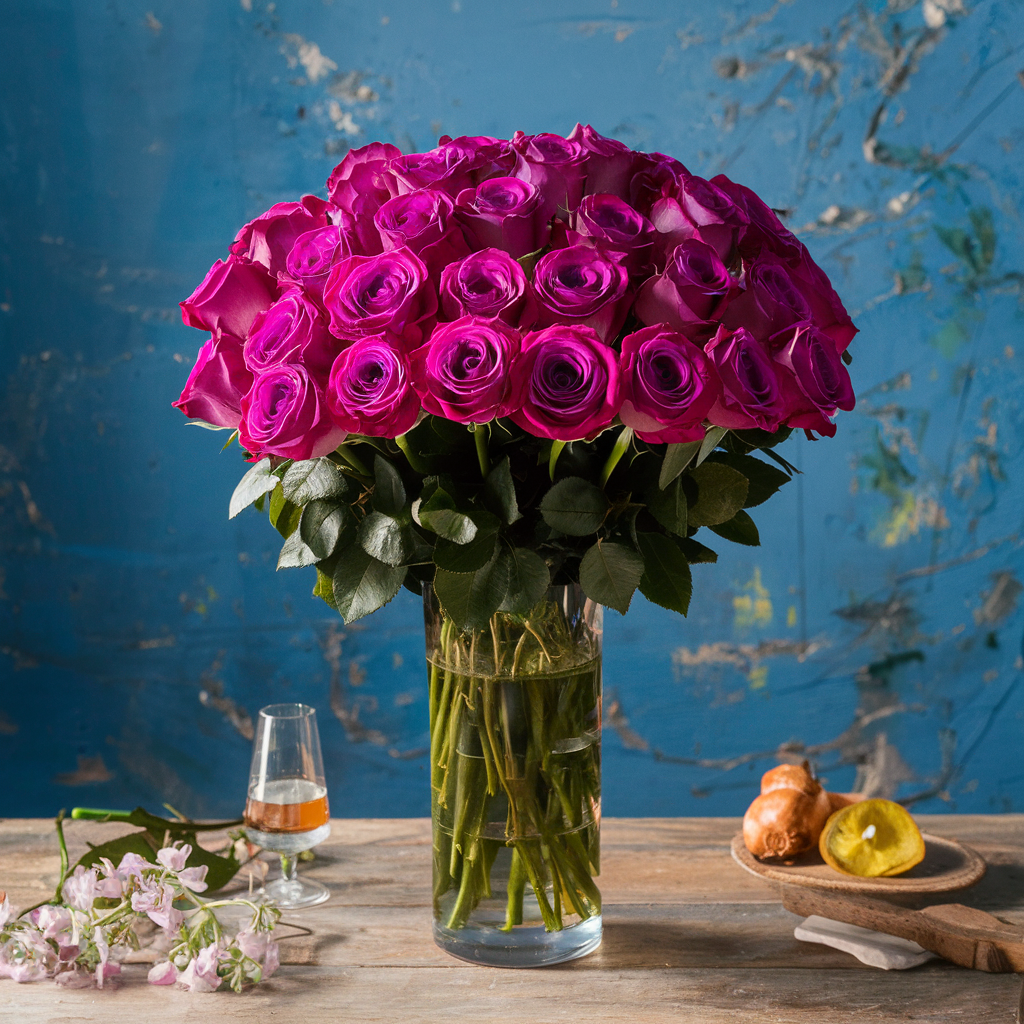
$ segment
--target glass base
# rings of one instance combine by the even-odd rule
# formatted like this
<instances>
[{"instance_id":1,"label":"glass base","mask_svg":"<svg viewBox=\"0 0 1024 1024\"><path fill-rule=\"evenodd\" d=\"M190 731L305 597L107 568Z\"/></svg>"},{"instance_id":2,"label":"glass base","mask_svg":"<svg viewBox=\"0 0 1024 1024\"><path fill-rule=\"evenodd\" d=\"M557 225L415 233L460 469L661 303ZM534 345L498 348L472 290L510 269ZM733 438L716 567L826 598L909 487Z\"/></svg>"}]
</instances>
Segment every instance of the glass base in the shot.
<instances>
[{"instance_id":1,"label":"glass base","mask_svg":"<svg viewBox=\"0 0 1024 1024\"><path fill-rule=\"evenodd\" d=\"M558 964L587 955L600 946L602 935L602 917L597 915L558 931L545 931L543 925L532 927L517 927L508 933L494 927L468 925L456 930L447 928L436 920L433 926L434 941L439 947L457 958L478 965L508 968L527 968Z\"/></svg>"},{"instance_id":2,"label":"glass base","mask_svg":"<svg viewBox=\"0 0 1024 1024\"><path fill-rule=\"evenodd\" d=\"M300 877L292 880L283 877L266 884L260 893L273 900L280 909L292 909L315 906L330 899L330 889L317 881Z\"/></svg>"}]
</instances>

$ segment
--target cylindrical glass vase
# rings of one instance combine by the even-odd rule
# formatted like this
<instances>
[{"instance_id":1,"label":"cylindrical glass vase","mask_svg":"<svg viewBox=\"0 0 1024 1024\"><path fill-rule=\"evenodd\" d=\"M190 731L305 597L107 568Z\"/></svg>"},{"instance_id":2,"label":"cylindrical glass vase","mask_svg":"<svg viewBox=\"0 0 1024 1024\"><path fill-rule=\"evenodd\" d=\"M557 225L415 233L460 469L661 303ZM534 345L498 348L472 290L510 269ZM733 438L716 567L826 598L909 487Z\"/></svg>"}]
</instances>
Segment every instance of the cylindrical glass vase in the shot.
<instances>
[{"instance_id":1,"label":"cylindrical glass vase","mask_svg":"<svg viewBox=\"0 0 1024 1024\"><path fill-rule=\"evenodd\" d=\"M525 615L498 611L481 630L462 631L444 614L430 586L424 594L430 708L434 937L439 947L468 962L503 967L531 967L568 961L594 950L601 942L601 901L595 878L599 874L602 609L573 585L549 588L546 597Z\"/></svg>"}]
</instances>

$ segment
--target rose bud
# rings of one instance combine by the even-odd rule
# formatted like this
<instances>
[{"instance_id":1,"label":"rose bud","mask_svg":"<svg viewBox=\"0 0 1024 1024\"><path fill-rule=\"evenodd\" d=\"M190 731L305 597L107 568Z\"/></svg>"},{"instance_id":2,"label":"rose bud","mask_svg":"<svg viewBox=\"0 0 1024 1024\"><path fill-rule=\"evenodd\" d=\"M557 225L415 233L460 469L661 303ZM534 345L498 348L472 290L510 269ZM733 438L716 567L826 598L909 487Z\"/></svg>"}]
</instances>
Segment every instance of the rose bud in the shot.
<instances>
[{"instance_id":1,"label":"rose bud","mask_svg":"<svg viewBox=\"0 0 1024 1024\"><path fill-rule=\"evenodd\" d=\"M381 206L374 218L385 251L405 248L419 257L435 276L449 263L462 258L470 252L460 227L454 218L454 200L443 192L430 189L423 189L398 196Z\"/></svg>"},{"instance_id":2,"label":"rose bud","mask_svg":"<svg viewBox=\"0 0 1024 1024\"><path fill-rule=\"evenodd\" d=\"M533 283L538 302L538 325L542 327L557 323L576 323L592 327L603 340L610 343L624 323L630 301L627 270L615 256L585 245L575 245L550 252L541 258L536 265Z\"/></svg>"},{"instance_id":3,"label":"rose bud","mask_svg":"<svg viewBox=\"0 0 1024 1024\"><path fill-rule=\"evenodd\" d=\"M257 313L268 308L278 297L277 283L262 265L238 261L233 256L228 262L216 261L203 281L189 297L180 303L183 321L188 325L215 333L219 330L237 338L245 338Z\"/></svg>"},{"instance_id":4,"label":"rose bud","mask_svg":"<svg viewBox=\"0 0 1024 1024\"><path fill-rule=\"evenodd\" d=\"M772 210L750 189L732 181L722 173L711 179L711 183L724 192L747 216L750 221L739 237L738 248L741 256L748 261L756 257L763 248L786 260L799 260L804 247L792 232L787 229Z\"/></svg>"},{"instance_id":5,"label":"rose bud","mask_svg":"<svg viewBox=\"0 0 1024 1024\"><path fill-rule=\"evenodd\" d=\"M344 255L351 255L351 252L343 252L341 235L337 225L330 225L303 234L296 238L286 260L286 275L318 301L322 301L323 291L328 275L334 263Z\"/></svg>"},{"instance_id":6,"label":"rose bud","mask_svg":"<svg viewBox=\"0 0 1024 1024\"><path fill-rule=\"evenodd\" d=\"M653 205L650 218L658 233L655 242L656 253L669 253L682 241L695 235L713 247L727 266L733 265L737 257L737 240L749 222L746 213L731 200L727 194L706 180L695 175L685 175L676 195L658 200Z\"/></svg>"},{"instance_id":7,"label":"rose bud","mask_svg":"<svg viewBox=\"0 0 1024 1024\"><path fill-rule=\"evenodd\" d=\"M545 248L550 232L549 217L539 191L532 184L519 178L507 177L495 177L482 182L473 189L466 189L459 193L456 205L456 216L464 228L467 236L476 247L502 249L517 259Z\"/></svg>"},{"instance_id":8,"label":"rose bud","mask_svg":"<svg viewBox=\"0 0 1024 1024\"><path fill-rule=\"evenodd\" d=\"M285 364L272 367L256 375L253 385L241 401L242 420L239 426L239 444L255 458L270 454L298 460L305 460L325 455L332 451L344 440L346 432L332 421L321 385L302 365Z\"/></svg>"},{"instance_id":9,"label":"rose bud","mask_svg":"<svg viewBox=\"0 0 1024 1024\"><path fill-rule=\"evenodd\" d=\"M525 328L532 326L536 318L536 304L531 286L521 265L506 252L499 249L491 248L473 253L456 263L449 264L442 273L440 285L440 300L444 317L450 321L465 316L499 319L510 325Z\"/></svg>"},{"instance_id":10,"label":"rose bud","mask_svg":"<svg viewBox=\"0 0 1024 1024\"><path fill-rule=\"evenodd\" d=\"M418 345L429 331L437 309L437 298L427 268L417 256L403 248L372 256L352 256L339 262L332 268L324 289L324 305L330 318L330 332L339 338L352 339L389 332L412 346Z\"/></svg>"},{"instance_id":11,"label":"rose bud","mask_svg":"<svg viewBox=\"0 0 1024 1024\"><path fill-rule=\"evenodd\" d=\"M849 374L836 349L833 339L809 323L801 323L785 330L771 340L776 365L783 368L779 373L789 408L784 419L789 426L815 430L826 436L835 436L836 428L831 419L839 409L850 411L855 407L855 396Z\"/></svg>"},{"instance_id":12,"label":"rose bud","mask_svg":"<svg viewBox=\"0 0 1024 1024\"><path fill-rule=\"evenodd\" d=\"M326 376L341 346L330 333L318 309L299 288L292 288L267 310L256 315L244 346L244 358L249 369L255 373L283 363L300 363L312 372Z\"/></svg>"},{"instance_id":13,"label":"rose bud","mask_svg":"<svg viewBox=\"0 0 1024 1024\"><path fill-rule=\"evenodd\" d=\"M755 260L746 266L742 281L744 287L742 293L736 297L722 317L723 323L732 328L744 327L756 337L765 340L794 323L813 320L811 309L794 277L793 268L769 252L762 252Z\"/></svg>"},{"instance_id":14,"label":"rose bud","mask_svg":"<svg viewBox=\"0 0 1024 1024\"><path fill-rule=\"evenodd\" d=\"M230 249L231 254L265 266L275 278L285 271L287 257L298 235L327 225L327 203L318 197L307 195L299 202L286 202L276 204L263 214L247 224L239 231Z\"/></svg>"},{"instance_id":15,"label":"rose bud","mask_svg":"<svg viewBox=\"0 0 1024 1024\"><path fill-rule=\"evenodd\" d=\"M567 139L581 144L588 154L586 168L585 194L605 193L613 195L625 201L629 200L631 182L637 158L637 154L620 141L601 135L589 125L583 126L578 123Z\"/></svg>"},{"instance_id":16,"label":"rose bud","mask_svg":"<svg viewBox=\"0 0 1024 1024\"><path fill-rule=\"evenodd\" d=\"M326 180L330 203L339 209L365 219L370 219L379 207L396 193L395 179L389 168L390 161L402 157L401 151L393 145L375 142L361 148L349 151Z\"/></svg>"},{"instance_id":17,"label":"rose bud","mask_svg":"<svg viewBox=\"0 0 1024 1024\"><path fill-rule=\"evenodd\" d=\"M567 232L567 240L572 244L587 244L623 255L622 263L630 273L636 274L649 262L654 232L652 223L615 195L599 193L587 195L582 201L571 221L573 230Z\"/></svg>"},{"instance_id":18,"label":"rose bud","mask_svg":"<svg viewBox=\"0 0 1024 1024\"><path fill-rule=\"evenodd\" d=\"M213 336L202 346L179 399L172 406L181 410L187 417L230 429L238 428L241 417L241 399L252 386L253 375L244 363L242 345L238 339L219 333Z\"/></svg>"},{"instance_id":19,"label":"rose bud","mask_svg":"<svg viewBox=\"0 0 1024 1024\"><path fill-rule=\"evenodd\" d=\"M761 429L774 433L783 421L785 412L785 397L773 362L765 350L745 328L731 330L722 325L712 340L705 346L705 350L716 370L722 386L722 394L706 417L712 424L729 429Z\"/></svg>"},{"instance_id":20,"label":"rose bud","mask_svg":"<svg viewBox=\"0 0 1024 1024\"><path fill-rule=\"evenodd\" d=\"M429 413L462 423L483 423L508 415L511 390L510 370L520 348L520 334L499 321L467 316L450 323L439 324L434 330L429 341L412 354L413 378L424 409Z\"/></svg>"},{"instance_id":21,"label":"rose bud","mask_svg":"<svg viewBox=\"0 0 1024 1024\"><path fill-rule=\"evenodd\" d=\"M405 352L385 335L377 335L358 340L338 356L331 370L328 391L329 407L336 423L347 431L368 436L396 437L405 433L415 424L420 410L420 399L412 385L412 374L409 359Z\"/></svg>"},{"instance_id":22,"label":"rose bud","mask_svg":"<svg viewBox=\"0 0 1024 1024\"><path fill-rule=\"evenodd\" d=\"M628 200L633 208L650 218L652 208L655 202L667 195L676 195L684 178L689 176L689 172L683 164L671 157L658 153L636 153L633 175L630 182Z\"/></svg>"},{"instance_id":23,"label":"rose bud","mask_svg":"<svg viewBox=\"0 0 1024 1024\"><path fill-rule=\"evenodd\" d=\"M713 366L704 351L681 334L660 325L646 328L624 337L622 344L621 367L622 422L631 427L642 440L651 443L680 443L703 439L705 432L702 422L721 395L721 386Z\"/></svg>"},{"instance_id":24,"label":"rose bud","mask_svg":"<svg viewBox=\"0 0 1024 1024\"><path fill-rule=\"evenodd\" d=\"M580 325L557 325L529 334L524 338L521 353L512 368L513 399L510 417L521 428L536 436L568 441L595 436L610 424L618 412L620 404L618 356L593 329Z\"/></svg>"},{"instance_id":25,"label":"rose bud","mask_svg":"<svg viewBox=\"0 0 1024 1024\"><path fill-rule=\"evenodd\" d=\"M564 220L577 209L582 198L589 154L581 143L547 133L531 136L516 131L511 142L519 157L513 175L536 186L543 197L546 218L555 215Z\"/></svg>"},{"instance_id":26,"label":"rose bud","mask_svg":"<svg viewBox=\"0 0 1024 1024\"><path fill-rule=\"evenodd\" d=\"M717 328L717 320L731 299L740 289L712 247L695 237L681 243L672 254L663 273L646 281L639 291L634 309L636 316L646 325L664 323L692 338L706 341Z\"/></svg>"}]
</instances>

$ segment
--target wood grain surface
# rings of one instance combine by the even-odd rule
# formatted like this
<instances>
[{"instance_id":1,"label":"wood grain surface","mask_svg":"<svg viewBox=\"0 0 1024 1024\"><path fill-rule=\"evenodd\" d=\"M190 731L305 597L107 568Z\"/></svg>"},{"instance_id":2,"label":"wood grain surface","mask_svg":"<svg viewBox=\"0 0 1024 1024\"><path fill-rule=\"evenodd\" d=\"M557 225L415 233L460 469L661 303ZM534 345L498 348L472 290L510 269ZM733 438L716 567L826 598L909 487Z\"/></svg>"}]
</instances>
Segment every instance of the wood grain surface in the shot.
<instances>
[{"instance_id":1,"label":"wood grain surface","mask_svg":"<svg viewBox=\"0 0 1024 1024\"><path fill-rule=\"evenodd\" d=\"M125 965L125 983L108 991L61 991L48 982L20 985L0 980L0 1020L5 1024L136 1024L248 1022L490 1022L590 1020L600 1022L791 1022L795 1024L911 1020L1011 1024L1021 988L1020 975L975 972L938 960L906 972L881 972L829 947L799 942L792 936L797 917L783 909L777 888L739 868L730 858L730 842L740 823L735 819L606 819L602 842L605 939L597 953L568 965L520 972L474 967L448 957L433 945L430 929L430 832L427 820L341 820L313 863L301 869L332 887L332 900L320 907L286 914L284 918L313 932L281 941L283 967L271 981L245 993L192 994L147 986L144 964ZM986 857L987 876L956 899L1016 924L1024 924L1024 815L998 816L920 816L920 824L932 834L962 840ZM15 904L27 905L51 892L59 867L51 822L38 820L0 820L0 883ZM86 839L110 838L114 827L76 821L67 827L73 858L85 849ZM950 901L941 897L904 896L901 902L918 907Z\"/></svg>"}]
</instances>

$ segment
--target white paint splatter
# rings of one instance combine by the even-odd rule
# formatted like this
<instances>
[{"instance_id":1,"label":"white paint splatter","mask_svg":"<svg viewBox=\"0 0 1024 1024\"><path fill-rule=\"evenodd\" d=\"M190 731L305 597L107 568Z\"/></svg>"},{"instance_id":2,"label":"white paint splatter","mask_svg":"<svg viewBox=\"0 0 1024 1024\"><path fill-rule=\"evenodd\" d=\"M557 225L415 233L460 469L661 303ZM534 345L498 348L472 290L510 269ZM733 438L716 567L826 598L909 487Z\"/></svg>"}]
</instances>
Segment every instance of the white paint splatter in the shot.
<instances>
[{"instance_id":1,"label":"white paint splatter","mask_svg":"<svg viewBox=\"0 0 1024 1024\"><path fill-rule=\"evenodd\" d=\"M282 52L291 68L301 64L306 73L307 80L313 84L338 69L338 65L332 60L322 53L318 44L305 40L301 35L290 33L284 36L287 46L282 48ZM288 46L294 47L296 51L295 55L289 52Z\"/></svg>"}]
</instances>

